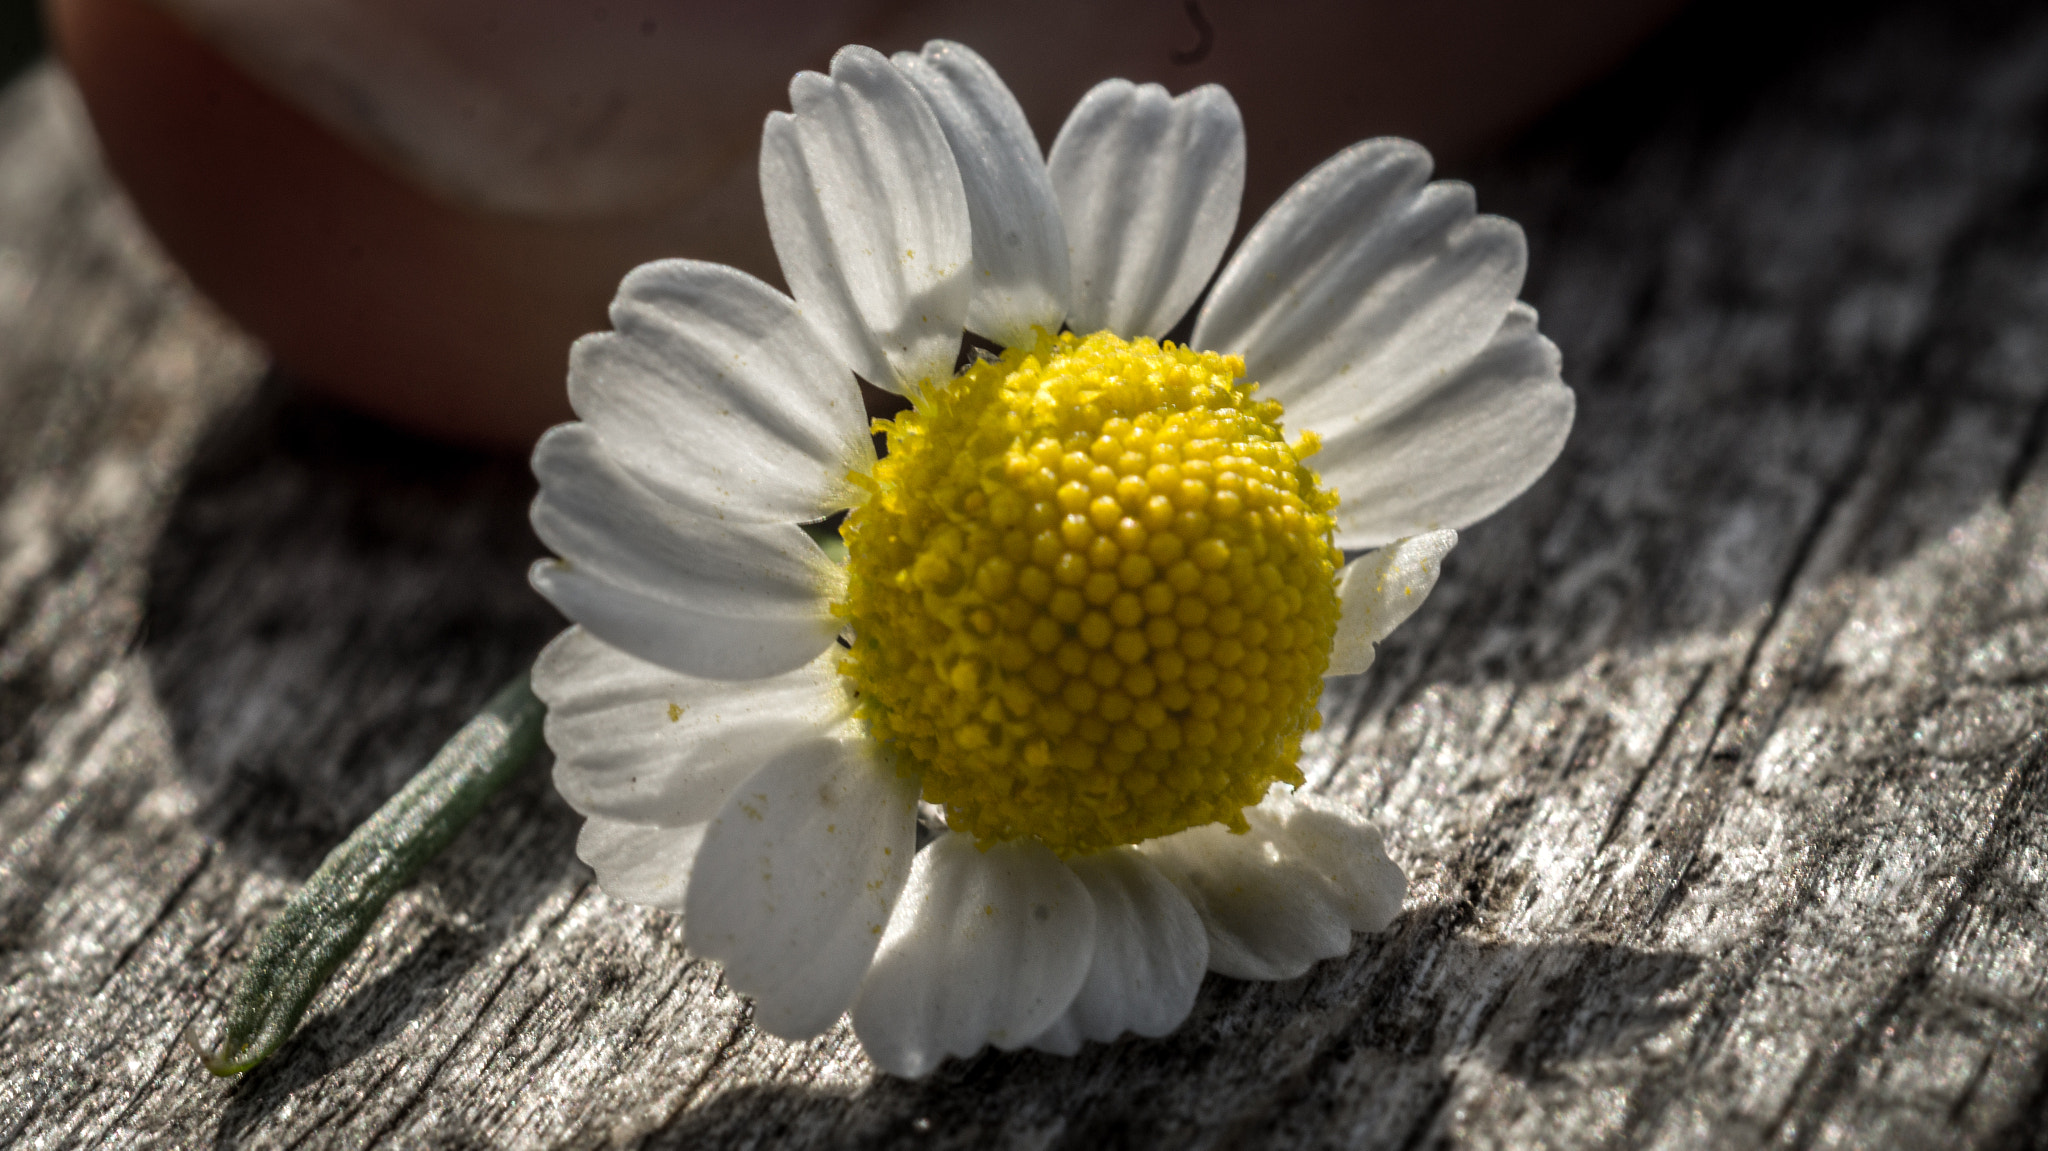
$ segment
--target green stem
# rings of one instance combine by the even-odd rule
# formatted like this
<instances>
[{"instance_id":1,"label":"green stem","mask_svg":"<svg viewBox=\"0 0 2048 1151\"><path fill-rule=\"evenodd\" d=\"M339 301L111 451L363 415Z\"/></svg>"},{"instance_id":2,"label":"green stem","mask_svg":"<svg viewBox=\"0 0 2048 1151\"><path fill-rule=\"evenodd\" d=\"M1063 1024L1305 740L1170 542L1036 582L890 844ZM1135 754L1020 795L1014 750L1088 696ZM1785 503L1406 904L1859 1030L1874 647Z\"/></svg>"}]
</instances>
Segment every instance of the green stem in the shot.
<instances>
[{"instance_id":1,"label":"green stem","mask_svg":"<svg viewBox=\"0 0 2048 1151\"><path fill-rule=\"evenodd\" d=\"M529 759L540 744L544 706L533 694L525 672L495 695L404 788L336 848L264 932L254 958L236 983L220 1042L200 1054L208 1070L220 1077L250 1070L274 1053L288 1038L323 985L362 940L388 901L452 840L484 804Z\"/></svg>"}]
</instances>

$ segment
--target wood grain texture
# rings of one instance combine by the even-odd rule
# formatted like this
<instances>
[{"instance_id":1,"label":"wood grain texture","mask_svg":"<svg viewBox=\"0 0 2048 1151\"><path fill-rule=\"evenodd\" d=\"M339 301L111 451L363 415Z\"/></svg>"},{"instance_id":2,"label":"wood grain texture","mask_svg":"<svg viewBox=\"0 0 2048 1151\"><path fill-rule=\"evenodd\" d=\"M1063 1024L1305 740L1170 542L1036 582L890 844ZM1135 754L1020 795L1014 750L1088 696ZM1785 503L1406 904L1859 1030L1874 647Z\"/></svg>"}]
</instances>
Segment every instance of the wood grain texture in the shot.
<instances>
[{"instance_id":1,"label":"wood grain texture","mask_svg":"<svg viewBox=\"0 0 2048 1151\"><path fill-rule=\"evenodd\" d=\"M537 770L510 788L390 912L273 1063L232 1083L208 1078L179 1036L216 1022L234 972L290 889L560 624L526 588L525 467L416 441L299 397L160 260L100 170L62 75L38 70L0 102L0 1142L22 1146L1331 1147L2028 1146L2048 1123L2048 483L2048 10L1922 1L1861 13L1696 13L1642 60L1475 176L1483 207L1520 218L1533 239L1532 299L1565 352L1581 418L1562 462L1531 494L1466 535L1432 601L1388 644L1371 674L1336 688L1305 765L1314 786L1377 814L1413 887L1394 929L1286 984L1212 979L1174 1037L1090 1047L1073 1060L986 1053L911 1084L874 1074L844 1026L807 1045L762 1037L713 967L686 956L674 918L611 902L572 855L576 821Z\"/></svg>"}]
</instances>

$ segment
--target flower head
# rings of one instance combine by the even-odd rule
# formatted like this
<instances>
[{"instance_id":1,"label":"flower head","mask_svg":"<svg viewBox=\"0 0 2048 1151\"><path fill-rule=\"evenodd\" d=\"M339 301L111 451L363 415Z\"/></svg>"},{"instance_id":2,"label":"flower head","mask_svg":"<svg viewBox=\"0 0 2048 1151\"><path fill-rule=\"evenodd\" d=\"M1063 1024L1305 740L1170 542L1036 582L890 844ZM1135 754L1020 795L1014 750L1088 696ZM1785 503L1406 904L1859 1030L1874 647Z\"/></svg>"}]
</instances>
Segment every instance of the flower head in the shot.
<instances>
[{"instance_id":1,"label":"flower head","mask_svg":"<svg viewBox=\"0 0 2048 1151\"><path fill-rule=\"evenodd\" d=\"M1362 142L1305 177L1261 220L1217 279L1186 347L1159 341L1208 284L1235 226L1246 155L1236 105L1215 86L1182 95L1110 80L1085 96L1043 159L1015 100L986 63L961 45L935 41L917 55L842 49L828 74L801 73L762 136L763 199L791 297L730 268L674 259L638 268L621 285L610 333L585 338L572 353L570 397L583 421L552 430L536 450L535 528L562 559L536 565L533 583L577 623L535 665L561 792L587 819L578 850L613 896L681 911L691 949L718 960L771 1034L817 1035L844 1013L879 1066L909 1076L989 1044L1072 1052L1082 1040L1164 1034L1185 1017L1205 969L1244 978L1287 979L1393 919L1406 884L1373 826L1339 804L1292 790L1325 675L1364 671L1378 642L1422 602L1456 533L1533 483L1562 447L1574 402L1519 290L1526 250L1513 223L1474 214L1469 187L1429 181L1428 154L1404 140ZM875 456L855 377L909 397ZM839 564L798 527L847 509ZM1004 347L956 373L964 330ZM920 799L951 828L917 849Z\"/></svg>"},{"instance_id":2,"label":"flower head","mask_svg":"<svg viewBox=\"0 0 2048 1151\"><path fill-rule=\"evenodd\" d=\"M874 470L872 496L848 517L850 655L842 662L871 735L915 768L926 800L945 807L949 826L985 841L1032 838L1067 856L1128 845L1215 821L1239 828L1273 782L1296 783L1299 736L1312 724L1338 610L1334 577L1343 557L1329 541L1336 499L1297 456L1278 428L1279 405L1253 399L1236 360L1097 333L1082 341L1069 333L975 366L887 428L892 451Z\"/></svg>"}]
</instances>

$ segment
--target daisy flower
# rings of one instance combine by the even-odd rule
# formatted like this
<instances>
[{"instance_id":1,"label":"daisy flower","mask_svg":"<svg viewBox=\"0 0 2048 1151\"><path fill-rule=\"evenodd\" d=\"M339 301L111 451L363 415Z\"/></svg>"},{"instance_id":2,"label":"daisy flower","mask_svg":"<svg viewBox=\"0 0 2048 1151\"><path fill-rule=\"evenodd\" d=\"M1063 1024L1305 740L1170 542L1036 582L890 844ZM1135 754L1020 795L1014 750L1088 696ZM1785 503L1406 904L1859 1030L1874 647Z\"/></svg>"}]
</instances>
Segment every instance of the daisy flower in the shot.
<instances>
[{"instance_id":1,"label":"daisy flower","mask_svg":"<svg viewBox=\"0 0 2048 1151\"><path fill-rule=\"evenodd\" d=\"M1107 81L1085 95L1044 157L1015 99L985 61L957 43L889 57L855 46L791 82L792 112L767 117L759 162L765 210L790 296L728 266L666 259L628 274L610 311L614 328L574 346L568 392L581 421L553 429L536 447L534 527L559 558L535 565L532 583L575 623L535 665L559 791L586 819L577 850L612 896L681 913L692 952L718 961L771 1035L813 1037L845 1014L876 1065L910 1077L989 1045L1072 1053L1085 1041L1167 1033L1187 1015L1205 971L1264 981L1291 978L1393 920L1406 885L1374 826L1339 803L1292 791L1325 676L1365 671L1377 643L1423 601L1456 534L1530 485L1559 453L1575 408L1555 351L1518 295L1527 251L1513 222L1476 214L1469 186L1430 180L1431 158L1406 140L1366 140L1312 171L1266 213L1216 279L1185 347L1159 341L1208 285L1235 228L1246 163L1242 121L1228 93ZM856 378L908 397L878 459ZM843 511L844 562L829 557L803 528ZM959 365L964 331L1005 349Z\"/></svg>"}]
</instances>

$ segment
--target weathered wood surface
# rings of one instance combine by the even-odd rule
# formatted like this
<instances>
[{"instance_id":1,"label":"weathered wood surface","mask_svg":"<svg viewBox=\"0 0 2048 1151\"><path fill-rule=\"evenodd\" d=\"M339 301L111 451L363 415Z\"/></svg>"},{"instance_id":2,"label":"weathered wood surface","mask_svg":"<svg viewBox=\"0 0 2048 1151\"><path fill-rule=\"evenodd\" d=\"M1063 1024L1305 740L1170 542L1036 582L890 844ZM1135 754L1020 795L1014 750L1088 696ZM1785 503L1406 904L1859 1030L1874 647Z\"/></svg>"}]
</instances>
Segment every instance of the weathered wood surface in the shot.
<instances>
[{"instance_id":1,"label":"weathered wood surface","mask_svg":"<svg viewBox=\"0 0 2048 1151\"><path fill-rule=\"evenodd\" d=\"M536 770L497 802L389 915L274 1063L231 1084L206 1077L179 1035L215 1022L233 973L291 887L558 624L525 587L524 467L421 443L297 397L162 263L104 178L62 76L38 71L0 101L0 1142L29 1146L1236 1146L2005 1146L2037 1143L2048 1112L2048 463L2048 11L1921 1L1785 32L1780 9L1698 18L1665 43L1727 33L1695 69L1652 56L1480 174L1482 205L1520 217L1535 242L1531 296L1566 354L1582 417L1561 466L1523 501L1466 536L1436 596L1362 681L1338 691L1308 767L1315 784L1377 812L1414 884L1394 930L1279 986L1211 979L1181 1033L1053 1058L988 1053L913 1084L876 1076L844 1027L809 1045L763 1038L713 969L684 955L674 919L608 901L571 853L575 821ZM1760 71L1748 46L1771 35L1782 56Z\"/></svg>"}]
</instances>

